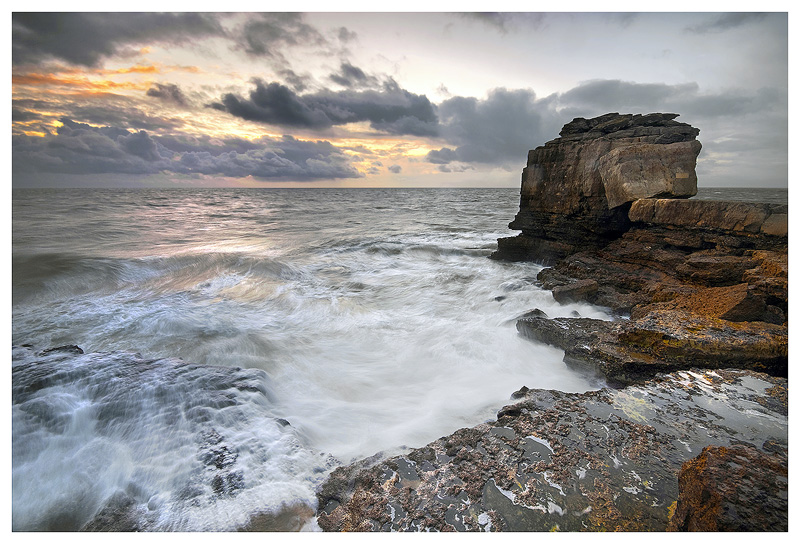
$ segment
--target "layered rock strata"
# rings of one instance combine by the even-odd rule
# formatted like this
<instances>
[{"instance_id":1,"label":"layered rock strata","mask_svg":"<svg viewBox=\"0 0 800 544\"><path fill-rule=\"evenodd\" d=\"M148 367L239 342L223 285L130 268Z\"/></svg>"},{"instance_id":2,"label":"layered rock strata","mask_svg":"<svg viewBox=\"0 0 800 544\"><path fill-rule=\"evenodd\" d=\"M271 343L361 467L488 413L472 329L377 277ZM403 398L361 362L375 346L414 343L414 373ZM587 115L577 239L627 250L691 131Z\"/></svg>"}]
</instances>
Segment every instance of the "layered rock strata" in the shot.
<instances>
[{"instance_id":1,"label":"layered rock strata","mask_svg":"<svg viewBox=\"0 0 800 544\"><path fill-rule=\"evenodd\" d=\"M559 137L529 152L527 165L523 172L519 213L509 227L523 232L518 237L500 239L496 257L508 260L534 260L547 264L578 250L604 246L629 228L628 209L634 200L653 197L688 197L696 194L697 182L695 167L701 144L696 140L699 130L687 124L675 121L677 114L656 113L644 115L610 113L593 119L577 118L563 127Z\"/></svg>"},{"instance_id":2,"label":"layered rock strata","mask_svg":"<svg viewBox=\"0 0 800 544\"><path fill-rule=\"evenodd\" d=\"M318 524L326 531L657 531L695 528L684 520L707 515L698 510L694 481L708 482L714 475L689 476L685 467L709 445L724 448L747 446L747 454L760 458L759 475L735 496L716 487L716 505L741 504L749 497L755 498L766 482L775 481L785 489L787 437L786 380L746 371L692 371L677 372L642 385L574 394L524 388L513 395L515 402L499 411L497 421L458 431L418 449L384 460L373 458L336 470L319 491ZM788 516L786 492L770 494L769 509L760 513L756 530L775 520L778 531ZM747 527L747 519L743 526L719 521L717 529Z\"/></svg>"},{"instance_id":3,"label":"layered rock strata","mask_svg":"<svg viewBox=\"0 0 800 544\"><path fill-rule=\"evenodd\" d=\"M656 373L694 366L749 368L781 376L788 375L788 270L787 205L774 205L684 200L648 199L635 201L629 211L632 227L618 239L599 249L573 253L540 272L536 280L560 302L585 301L610 308L616 314L630 318L613 323L557 320L561 327L594 331L595 335L580 345L568 338L557 341L548 334L554 324L545 318L531 317L519 320L517 327L527 337L563 348L567 364L602 374L612 382L627 384L651 377Z\"/></svg>"}]
</instances>

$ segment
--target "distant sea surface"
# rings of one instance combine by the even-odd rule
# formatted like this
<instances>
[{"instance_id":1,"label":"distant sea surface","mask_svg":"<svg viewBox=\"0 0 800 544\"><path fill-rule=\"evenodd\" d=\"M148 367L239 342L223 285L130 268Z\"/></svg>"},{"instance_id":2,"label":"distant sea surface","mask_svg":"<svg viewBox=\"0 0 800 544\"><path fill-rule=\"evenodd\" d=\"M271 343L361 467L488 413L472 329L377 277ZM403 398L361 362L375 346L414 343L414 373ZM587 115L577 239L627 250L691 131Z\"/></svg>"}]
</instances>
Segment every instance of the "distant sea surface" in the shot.
<instances>
[{"instance_id":1,"label":"distant sea surface","mask_svg":"<svg viewBox=\"0 0 800 544\"><path fill-rule=\"evenodd\" d=\"M711 200L727 200L776 204L788 204L788 189L762 188L707 188L699 187L698 192L694 199Z\"/></svg>"},{"instance_id":2,"label":"distant sea surface","mask_svg":"<svg viewBox=\"0 0 800 544\"><path fill-rule=\"evenodd\" d=\"M536 307L553 317L573 315L609 319L603 309L584 304L558 304L534 283L539 265L489 261L497 238L516 234L506 228L518 209L519 189L281 189L13 190L12 361L12 529L17 530L76 530L91 522L100 529L113 511L141 530L216 531L242 528L256 515L267 514L271 529L314 529L315 489L336 466L383 451L389 454L403 447L420 447L443 435L491 419L520 386L585 392L603 385L566 368L562 351L521 339L515 329L515 317ZM86 355L36 355L47 348L78 344ZM785 198L785 194L755 189L750 196L761 201ZM701 196L717 198L716 190L701 190Z\"/></svg>"}]
</instances>

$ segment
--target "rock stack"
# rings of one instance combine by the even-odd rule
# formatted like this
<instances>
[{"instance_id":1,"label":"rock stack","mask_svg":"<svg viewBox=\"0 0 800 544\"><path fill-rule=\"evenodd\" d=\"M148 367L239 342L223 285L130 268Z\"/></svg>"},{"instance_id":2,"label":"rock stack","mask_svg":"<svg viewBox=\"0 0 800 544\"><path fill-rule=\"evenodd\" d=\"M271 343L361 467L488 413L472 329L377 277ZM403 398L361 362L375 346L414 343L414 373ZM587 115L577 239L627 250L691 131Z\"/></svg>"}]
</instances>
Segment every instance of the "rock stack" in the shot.
<instances>
[{"instance_id":1,"label":"rock stack","mask_svg":"<svg viewBox=\"0 0 800 544\"><path fill-rule=\"evenodd\" d=\"M628 211L632 202L638 199L655 197L686 198L697 193L696 160L702 145L696 140L699 130L687 124L675 121L677 114L655 113L644 115L610 113L593 119L577 118L565 125L557 138L529 152L527 164L523 171L519 213L509 227L523 232L519 237L499 239L499 251L493 257L508 260L531 260L546 264L580 250L602 247L629 229Z\"/></svg>"}]
</instances>

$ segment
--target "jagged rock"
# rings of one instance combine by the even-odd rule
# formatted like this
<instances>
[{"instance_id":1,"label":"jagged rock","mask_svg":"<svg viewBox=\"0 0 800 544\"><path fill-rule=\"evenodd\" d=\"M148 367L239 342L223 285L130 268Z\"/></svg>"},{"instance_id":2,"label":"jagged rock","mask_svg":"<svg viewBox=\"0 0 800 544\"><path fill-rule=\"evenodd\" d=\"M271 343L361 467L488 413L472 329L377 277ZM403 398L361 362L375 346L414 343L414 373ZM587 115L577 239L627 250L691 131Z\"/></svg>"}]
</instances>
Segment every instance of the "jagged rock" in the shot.
<instances>
[{"instance_id":1,"label":"jagged rock","mask_svg":"<svg viewBox=\"0 0 800 544\"><path fill-rule=\"evenodd\" d=\"M624 322L619 331L618 342L631 349L648 354L666 363L680 367L699 366L707 368L747 368L786 377L788 370L788 332L786 327L760 322L748 322L734 323L721 319L696 314L681 310L652 311L640 319Z\"/></svg>"},{"instance_id":2,"label":"jagged rock","mask_svg":"<svg viewBox=\"0 0 800 544\"><path fill-rule=\"evenodd\" d=\"M589 374L603 376L610 384L627 385L649 379L661 372L667 372L699 366L706 368L745 368L781 376L787 376L788 348L788 335L785 327L761 322L733 323L716 317L704 316L677 309L659 310L655 308L639 319L613 322L587 318L549 318L532 315L517 320L517 329L524 337L565 350L564 361L568 366Z\"/></svg>"},{"instance_id":3,"label":"jagged rock","mask_svg":"<svg viewBox=\"0 0 800 544\"><path fill-rule=\"evenodd\" d=\"M613 322L590 318L575 318L569 317L549 319L546 315L542 316L529 313L517 319L517 329L521 334L529 339L552 345L561 349L565 349L574 344L588 344L599 339L607 339L617 325Z\"/></svg>"},{"instance_id":4,"label":"jagged rock","mask_svg":"<svg viewBox=\"0 0 800 544\"><path fill-rule=\"evenodd\" d=\"M531 260L547 264L576 251L592 247L602 247L628 229L630 225L627 212L630 203L638 199L653 197L688 197L697 193L695 164L702 145L695 139L700 130L673 120L676 114L623 115L612 113L592 119L577 118L562 129L561 136L529 152L527 165L523 172L519 213L509 227L523 232L519 237L500 239L494 258L513 260Z\"/></svg>"},{"instance_id":5,"label":"jagged rock","mask_svg":"<svg viewBox=\"0 0 800 544\"><path fill-rule=\"evenodd\" d=\"M732 286L700 289L687 296L678 296L669 302L657 303L638 308L632 313L631 318L642 317L653 310L666 311L670 310L685 311L696 314L735 322L750 321L767 321L773 316L767 312L767 307L763 296L745 283Z\"/></svg>"},{"instance_id":6,"label":"jagged rock","mask_svg":"<svg viewBox=\"0 0 800 544\"><path fill-rule=\"evenodd\" d=\"M729 447L706 447L699 456L684 463L679 474L679 493L676 510L667 527L667 531L788 531L788 465L785 453L780 447L776 454L765 453L752 446L739 444Z\"/></svg>"},{"instance_id":7,"label":"jagged rock","mask_svg":"<svg viewBox=\"0 0 800 544\"><path fill-rule=\"evenodd\" d=\"M787 446L786 380L747 371L679 371L639 386L619 390L605 389L580 394L522 388L514 403L500 410L496 421L460 430L404 455L380 461L366 461L338 469L318 492L318 524L325 531L363 530L372 531L665 531L679 495L677 474L683 464L709 445L749 444L755 448L785 450Z\"/></svg>"}]
</instances>

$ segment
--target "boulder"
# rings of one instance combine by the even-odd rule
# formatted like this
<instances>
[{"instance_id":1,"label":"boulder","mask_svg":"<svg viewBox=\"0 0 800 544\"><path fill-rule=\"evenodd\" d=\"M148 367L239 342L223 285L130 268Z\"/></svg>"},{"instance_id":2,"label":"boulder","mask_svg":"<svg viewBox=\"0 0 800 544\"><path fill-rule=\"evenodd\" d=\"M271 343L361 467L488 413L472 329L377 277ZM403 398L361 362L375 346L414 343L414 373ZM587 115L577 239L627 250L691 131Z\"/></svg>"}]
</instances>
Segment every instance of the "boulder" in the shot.
<instances>
[{"instance_id":1,"label":"boulder","mask_svg":"<svg viewBox=\"0 0 800 544\"><path fill-rule=\"evenodd\" d=\"M704 448L701 454L683 464L679 476L679 493L675 511L667 527L667 531L760 531L765 532L788 531L788 465L786 455L779 447L775 454L764 452L750 445L737 444L730 447L717 446Z\"/></svg>"}]
</instances>

